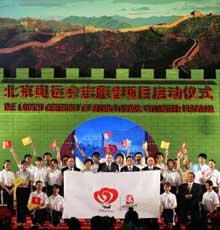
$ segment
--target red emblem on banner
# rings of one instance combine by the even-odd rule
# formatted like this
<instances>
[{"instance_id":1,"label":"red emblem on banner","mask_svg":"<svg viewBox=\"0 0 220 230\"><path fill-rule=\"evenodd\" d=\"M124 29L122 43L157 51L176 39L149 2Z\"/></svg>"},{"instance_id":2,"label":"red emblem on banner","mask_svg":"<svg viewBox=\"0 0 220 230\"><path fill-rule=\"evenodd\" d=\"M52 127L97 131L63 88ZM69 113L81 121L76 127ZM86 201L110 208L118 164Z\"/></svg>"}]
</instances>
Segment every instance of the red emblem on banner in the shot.
<instances>
[{"instance_id":1,"label":"red emblem on banner","mask_svg":"<svg viewBox=\"0 0 220 230\"><path fill-rule=\"evenodd\" d=\"M94 192L93 197L94 195L94 198L98 203L103 204L101 205L105 208L110 208L110 206L118 197L118 191L113 188L109 188L105 187L103 188L98 191Z\"/></svg>"},{"instance_id":2,"label":"red emblem on banner","mask_svg":"<svg viewBox=\"0 0 220 230\"><path fill-rule=\"evenodd\" d=\"M126 205L133 205L134 203L134 197L131 195L127 195L126 198Z\"/></svg>"},{"instance_id":3,"label":"red emblem on banner","mask_svg":"<svg viewBox=\"0 0 220 230\"><path fill-rule=\"evenodd\" d=\"M106 144L106 145L103 149L103 151L106 155L108 153L114 155L118 150L117 146L114 144Z\"/></svg>"}]
</instances>

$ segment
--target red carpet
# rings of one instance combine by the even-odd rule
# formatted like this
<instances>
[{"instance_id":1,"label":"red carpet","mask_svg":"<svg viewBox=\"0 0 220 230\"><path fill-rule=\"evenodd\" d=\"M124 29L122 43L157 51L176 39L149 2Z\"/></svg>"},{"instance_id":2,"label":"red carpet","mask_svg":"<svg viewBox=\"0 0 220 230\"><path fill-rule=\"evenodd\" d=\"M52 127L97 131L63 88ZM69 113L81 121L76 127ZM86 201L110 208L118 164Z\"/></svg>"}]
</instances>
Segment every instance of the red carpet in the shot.
<instances>
[{"instance_id":1,"label":"red carpet","mask_svg":"<svg viewBox=\"0 0 220 230\"><path fill-rule=\"evenodd\" d=\"M49 222L47 223L46 223L42 226L38 226L38 229L58 230L68 230L68 228L67 224L61 224L58 226L50 226ZM90 230L91 228L89 223L84 219L80 219L81 225L81 229L84 230ZM116 221L115 225L114 230L119 230L122 226L122 222L119 220L121 219L116 219ZM31 220L30 216L27 216L27 224L22 227L25 229L30 229L31 227ZM12 218L12 227L13 229L17 229L18 225L16 221L16 217L14 215ZM2 213L4 214L5 217L10 217L9 213L4 210L4 212L1 212L3 210L0 210L0 216L2 219L3 217ZM164 229L164 225L161 223L160 218L158 221L160 229L160 230ZM187 228L184 226L182 226L181 229L184 230ZM172 229L172 227L171 225L169 229ZM211 226L208 228L211 229Z\"/></svg>"}]
</instances>

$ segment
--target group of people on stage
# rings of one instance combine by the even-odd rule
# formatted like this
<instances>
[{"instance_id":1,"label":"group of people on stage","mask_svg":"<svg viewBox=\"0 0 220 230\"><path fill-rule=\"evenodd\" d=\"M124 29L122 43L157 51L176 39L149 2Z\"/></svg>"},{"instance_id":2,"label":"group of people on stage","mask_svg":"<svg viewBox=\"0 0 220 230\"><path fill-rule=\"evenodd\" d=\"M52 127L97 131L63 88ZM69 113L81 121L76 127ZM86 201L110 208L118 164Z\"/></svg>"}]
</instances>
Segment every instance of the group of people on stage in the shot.
<instances>
[{"instance_id":1,"label":"group of people on stage","mask_svg":"<svg viewBox=\"0 0 220 230\"><path fill-rule=\"evenodd\" d=\"M218 210L220 197L220 173L216 168L216 160L210 159L206 165L207 155L204 153L198 154L198 164L192 164L189 160L186 149L182 156L175 159L168 159L169 151L165 150L165 158L163 153L159 152L153 157L149 155L145 148L144 153L136 152L132 157L129 153L126 157L122 152L115 155L115 160L111 154L106 154L105 159L100 159L100 153L94 152L91 158L87 157L85 153L81 155L85 158L83 170L75 166L75 155L65 155L61 158L59 149L57 146L57 157L52 159L52 154L47 152L43 154L43 158L37 155L34 145L32 145L35 158L35 165L32 164L32 154L26 154L21 162L12 146L10 150L20 170L15 173L11 171L11 164L10 160L5 160L2 171L0 173L1 203L6 203L9 209L13 211L13 196L16 191L16 212L17 222L21 225L26 223L27 206L31 212L32 220L33 224L42 224L48 219L52 225L57 225L61 222L64 205L63 190L63 175L66 170L70 170L95 173L102 172L131 172L155 170L160 170L161 177L160 182L161 187L160 204L160 209L161 217L166 225L175 224L175 214L177 214L180 223L185 224L189 223L193 224L203 220L203 226L207 226L207 222L212 213ZM22 178L22 182L16 187L13 183L16 178ZM183 161L181 165L181 158Z\"/></svg>"}]
</instances>

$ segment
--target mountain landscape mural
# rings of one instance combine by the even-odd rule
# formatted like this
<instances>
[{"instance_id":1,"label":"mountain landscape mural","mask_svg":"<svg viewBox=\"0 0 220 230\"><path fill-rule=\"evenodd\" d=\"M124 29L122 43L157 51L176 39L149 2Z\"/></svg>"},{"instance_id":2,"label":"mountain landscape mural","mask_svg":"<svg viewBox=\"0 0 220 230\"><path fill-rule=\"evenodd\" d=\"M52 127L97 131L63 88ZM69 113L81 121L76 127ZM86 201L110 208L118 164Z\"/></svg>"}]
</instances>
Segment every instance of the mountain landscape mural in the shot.
<instances>
[{"instance_id":1,"label":"mountain landscape mural","mask_svg":"<svg viewBox=\"0 0 220 230\"><path fill-rule=\"evenodd\" d=\"M181 77L188 77L190 73L190 69L197 68L204 68L207 75L211 75L220 63L220 47L219 43L220 31L220 17L218 13L193 10L187 14L183 10L157 13L154 14L152 1L145 1L148 5L144 5L144 1L136 1L149 13L146 16L143 11L134 10L134 5L129 1L121 1L120 5L130 6L121 10L121 15L117 15L117 10L112 10L111 15L104 14L84 15L83 14L74 16L65 14L57 19L55 14L53 17L45 14L43 18L34 17L31 15L17 13L24 17L17 18L13 12L4 15L4 17L0 17L0 62L1 68L4 68L6 76L14 75L16 68L30 68L32 77L39 76L41 68L49 67L54 68L59 75L65 75L65 68L80 68L80 76L89 76L91 68L105 68L105 77L115 77L115 68L129 68L131 77L139 77L141 68L155 68L157 77L163 77L166 68L179 68ZM16 1L18 7L36 9L43 6L52 10L52 5L47 5L41 1ZM178 8L178 2L169 0L171 1L160 1L166 4L166 8L170 6ZM123 14L130 9L139 14ZM210 5L214 6L219 1L211 1ZM191 7L196 6L196 3L184 8L188 10ZM72 1L83 6L87 1L80 3L77 1ZM68 5L71 1L64 1L64 5ZM214 10L212 6L206 10ZM106 1L106 7L111 2ZM93 3L98 5L98 0ZM59 5L57 1L53 1L58 5ZM133 8L129 8L132 4ZM186 1L179 1L183 3Z\"/></svg>"}]
</instances>

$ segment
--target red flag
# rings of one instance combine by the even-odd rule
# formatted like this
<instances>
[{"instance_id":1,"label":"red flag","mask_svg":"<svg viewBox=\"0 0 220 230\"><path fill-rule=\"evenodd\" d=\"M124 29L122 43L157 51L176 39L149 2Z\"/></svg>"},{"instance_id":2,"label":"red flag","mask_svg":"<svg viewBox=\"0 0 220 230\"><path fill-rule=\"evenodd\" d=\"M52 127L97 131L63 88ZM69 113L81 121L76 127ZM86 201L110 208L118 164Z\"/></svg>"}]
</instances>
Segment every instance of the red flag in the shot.
<instances>
[{"instance_id":1,"label":"red flag","mask_svg":"<svg viewBox=\"0 0 220 230\"><path fill-rule=\"evenodd\" d=\"M8 141L3 141L3 145L2 143L3 149L4 149L13 147L12 146L12 141L10 140L6 140Z\"/></svg>"},{"instance_id":2,"label":"red flag","mask_svg":"<svg viewBox=\"0 0 220 230\"><path fill-rule=\"evenodd\" d=\"M183 156L183 155L182 151L179 151L177 155L177 158L181 159Z\"/></svg>"},{"instance_id":3,"label":"red flag","mask_svg":"<svg viewBox=\"0 0 220 230\"><path fill-rule=\"evenodd\" d=\"M103 134L104 139L107 140L112 138L112 133L109 131L105 132Z\"/></svg>"},{"instance_id":4,"label":"red flag","mask_svg":"<svg viewBox=\"0 0 220 230\"><path fill-rule=\"evenodd\" d=\"M185 141L182 145L181 149L182 151L187 149L188 145Z\"/></svg>"},{"instance_id":5,"label":"red flag","mask_svg":"<svg viewBox=\"0 0 220 230\"><path fill-rule=\"evenodd\" d=\"M125 139L121 141L121 146L127 148L130 146L131 142L129 139Z\"/></svg>"},{"instance_id":6,"label":"red flag","mask_svg":"<svg viewBox=\"0 0 220 230\"><path fill-rule=\"evenodd\" d=\"M57 145L56 139L55 141L54 139L50 145L50 149L52 150L56 149Z\"/></svg>"},{"instance_id":7,"label":"red flag","mask_svg":"<svg viewBox=\"0 0 220 230\"><path fill-rule=\"evenodd\" d=\"M31 202L33 204L40 204L41 200L41 198L36 196L33 196Z\"/></svg>"}]
</instances>

